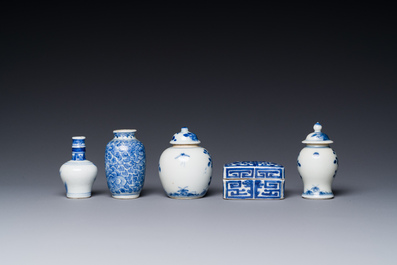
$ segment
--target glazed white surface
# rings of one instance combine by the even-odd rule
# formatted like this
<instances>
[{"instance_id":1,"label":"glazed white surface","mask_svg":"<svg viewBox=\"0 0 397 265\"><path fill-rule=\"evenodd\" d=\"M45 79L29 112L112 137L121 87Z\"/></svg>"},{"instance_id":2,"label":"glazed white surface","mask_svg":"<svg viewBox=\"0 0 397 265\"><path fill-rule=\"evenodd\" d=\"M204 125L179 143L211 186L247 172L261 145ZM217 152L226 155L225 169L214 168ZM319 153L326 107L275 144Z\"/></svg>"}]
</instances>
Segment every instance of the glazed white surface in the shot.
<instances>
[{"instance_id":1,"label":"glazed white surface","mask_svg":"<svg viewBox=\"0 0 397 265\"><path fill-rule=\"evenodd\" d=\"M193 145L179 146L176 145L165 150L160 157L159 166L159 176L164 189L168 196L175 198L183 199L196 198L204 196L208 188L212 174L212 168L209 164L209 154L205 152L205 148ZM190 193L201 194L200 196L169 196L176 193L182 189L188 189Z\"/></svg>"},{"instance_id":2,"label":"glazed white surface","mask_svg":"<svg viewBox=\"0 0 397 265\"><path fill-rule=\"evenodd\" d=\"M298 157L298 170L304 184L304 189L302 197L312 199L329 199L334 197L331 186L338 167L336 153L328 145L318 146L313 146L309 145L302 149Z\"/></svg>"},{"instance_id":3,"label":"glazed white surface","mask_svg":"<svg viewBox=\"0 0 397 265\"><path fill-rule=\"evenodd\" d=\"M69 198L87 198L91 196L91 190L97 174L97 167L91 162L87 160L81 161L76 161L70 160L61 166L60 171L60 175L63 182L67 187L67 192L66 196Z\"/></svg>"}]
</instances>

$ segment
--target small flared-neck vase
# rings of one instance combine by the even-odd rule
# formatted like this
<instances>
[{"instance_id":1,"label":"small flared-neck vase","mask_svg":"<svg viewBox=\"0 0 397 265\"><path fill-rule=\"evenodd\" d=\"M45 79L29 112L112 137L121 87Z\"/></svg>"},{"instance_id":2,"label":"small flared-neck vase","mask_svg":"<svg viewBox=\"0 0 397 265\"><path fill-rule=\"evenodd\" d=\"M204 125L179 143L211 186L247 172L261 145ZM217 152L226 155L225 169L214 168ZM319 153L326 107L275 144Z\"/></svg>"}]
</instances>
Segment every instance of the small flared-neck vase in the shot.
<instances>
[{"instance_id":1,"label":"small flared-neck vase","mask_svg":"<svg viewBox=\"0 0 397 265\"><path fill-rule=\"evenodd\" d=\"M205 148L198 146L200 142L195 134L188 131L188 128L183 127L180 132L175 134L170 142L173 146L168 148L161 154L159 162L159 176L163 187L168 197L175 199L193 199L202 197L206 194L210 184L212 176L212 159L209 153Z\"/></svg>"},{"instance_id":2,"label":"small flared-neck vase","mask_svg":"<svg viewBox=\"0 0 397 265\"><path fill-rule=\"evenodd\" d=\"M297 160L297 169L303 181L304 186L304 190L301 197L308 199L330 199L334 197L334 195L331 188L333 180L336 175L338 167L338 159L336 153L329 145L334 142L325 134L321 132L322 127L318 122L314 126L314 132L309 134L306 139L301 142L307 145L303 148L300 153Z\"/></svg>"},{"instance_id":3,"label":"small flared-neck vase","mask_svg":"<svg viewBox=\"0 0 397 265\"><path fill-rule=\"evenodd\" d=\"M71 138L73 139L72 147L72 160L69 161L63 164L60 169L60 175L66 189L66 196L69 198L89 198L91 194L92 187L97 175L97 167L90 161L86 160L85 155L85 136L76 136Z\"/></svg>"},{"instance_id":4,"label":"small flared-neck vase","mask_svg":"<svg viewBox=\"0 0 397 265\"><path fill-rule=\"evenodd\" d=\"M107 144L105 154L105 167L108 186L113 198L120 199L131 199L138 198L143 187L145 178L146 162L145 147L139 140L135 138L136 129L125 129L121 130L117 130L113 131L115 137Z\"/></svg>"}]
</instances>

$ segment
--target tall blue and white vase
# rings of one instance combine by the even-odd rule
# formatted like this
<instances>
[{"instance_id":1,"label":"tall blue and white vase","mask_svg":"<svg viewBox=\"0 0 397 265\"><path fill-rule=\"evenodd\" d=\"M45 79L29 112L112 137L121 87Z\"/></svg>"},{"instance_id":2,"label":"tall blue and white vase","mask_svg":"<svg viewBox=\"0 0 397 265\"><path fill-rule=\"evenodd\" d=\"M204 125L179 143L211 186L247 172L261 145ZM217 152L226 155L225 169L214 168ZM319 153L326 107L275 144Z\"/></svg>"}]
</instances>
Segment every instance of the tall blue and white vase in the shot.
<instances>
[{"instance_id":1,"label":"tall blue and white vase","mask_svg":"<svg viewBox=\"0 0 397 265\"><path fill-rule=\"evenodd\" d=\"M63 164L60 169L60 175L65 187L66 191L66 196L69 198L73 198L77 199L82 198L87 198L91 196L92 187L97 175L97 167L90 161L86 160L85 155L86 150L85 147L85 136L76 136L71 138L73 139L72 147L72 160L69 161Z\"/></svg>"},{"instance_id":2,"label":"tall blue and white vase","mask_svg":"<svg viewBox=\"0 0 397 265\"><path fill-rule=\"evenodd\" d=\"M331 187L333 180L336 175L338 167L338 159L336 153L329 145L334 142L325 134L321 132L322 126L317 122L314 126L314 132L310 133L303 142L307 146L303 148L300 153L297 160L297 167L304 184L304 189L302 197L308 199L330 199L334 197Z\"/></svg>"},{"instance_id":3,"label":"tall blue and white vase","mask_svg":"<svg viewBox=\"0 0 397 265\"><path fill-rule=\"evenodd\" d=\"M105 154L105 167L108 186L113 198L120 199L133 199L139 197L139 196L144 184L146 164L146 158L144 145L140 141L135 138L136 129L124 129L122 130L117 130L113 131L114 135L114 139L107 144Z\"/></svg>"},{"instance_id":4,"label":"tall blue and white vase","mask_svg":"<svg viewBox=\"0 0 397 265\"><path fill-rule=\"evenodd\" d=\"M164 189L166 193L170 198L179 199L193 199L202 197L206 194L210 184L212 176L212 167L213 169L212 159L208 151L204 148L199 146L200 142L195 134L188 131L188 128L183 127L180 132L175 134L170 142L173 146L166 149L161 155L159 162L159 176Z\"/></svg>"}]
</instances>

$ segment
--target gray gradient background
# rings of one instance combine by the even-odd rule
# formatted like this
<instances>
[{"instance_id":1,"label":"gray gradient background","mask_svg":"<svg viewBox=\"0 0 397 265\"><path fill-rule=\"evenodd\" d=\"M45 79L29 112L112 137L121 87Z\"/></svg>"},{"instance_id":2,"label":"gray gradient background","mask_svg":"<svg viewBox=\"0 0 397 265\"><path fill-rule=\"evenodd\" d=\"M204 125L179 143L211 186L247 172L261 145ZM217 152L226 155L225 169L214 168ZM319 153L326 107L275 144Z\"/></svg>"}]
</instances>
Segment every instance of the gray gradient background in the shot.
<instances>
[{"instance_id":1,"label":"gray gradient background","mask_svg":"<svg viewBox=\"0 0 397 265\"><path fill-rule=\"evenodd\" d=\"M239 10L238 12L223 10L202 13L187 9L180 12L170 9L161 16L142 11L110 16L106 12L93 16L55 13L44 17L40 14L11 16L3 21L1 34L0 97L2 153L0 164L0 264L220 264L308 264L395 264L397 243L396 171L396 32L385 14L356 10L324 13L298 10L278 16ZM168 199L162 189L157 170L158 159L174 133L187 125L199 138L212 155L214 163L213 180L207 196L199 200L183 201ZM112 130L122 128L137 128L137 138L145 144L147 155L146 182L140 198L126 201L112 199L106 185L103 159L106 143L112 139ZM286 199L281 201L227 201L222 198L222 164L238 160L265 160L283 164L286 169ZM304 200L300 196L303 186L296 169L296 157L303 146L302 141L318 120L333 141L340 161L339 171L333 186L335 198L327 201ZM92 198L83 200L67 200L58 172L60 166L71 158L71 138L75 135L86 135L87 157L99 167Z\"/></svg>"}]
</instances>

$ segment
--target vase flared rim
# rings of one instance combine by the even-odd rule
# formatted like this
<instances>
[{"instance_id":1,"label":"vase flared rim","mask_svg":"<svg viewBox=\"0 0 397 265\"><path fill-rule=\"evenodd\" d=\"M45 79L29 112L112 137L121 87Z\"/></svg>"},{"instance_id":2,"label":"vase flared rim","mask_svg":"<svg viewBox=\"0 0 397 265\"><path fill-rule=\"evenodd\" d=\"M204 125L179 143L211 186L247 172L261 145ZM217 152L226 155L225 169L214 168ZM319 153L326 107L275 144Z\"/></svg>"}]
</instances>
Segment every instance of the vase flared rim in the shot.
<instances>
[{"instance_id":1,"label":"vase flared rim","mask_svg":"<svg viewBox=\"0 0 397 265\"><path fill-rule=\"evenodd\" d=\"M119 130L114 130L113 133L130 133L138 131L135 129L117 129Z\"/></svg>"}]
</instances>

